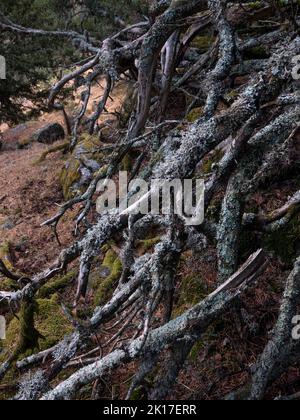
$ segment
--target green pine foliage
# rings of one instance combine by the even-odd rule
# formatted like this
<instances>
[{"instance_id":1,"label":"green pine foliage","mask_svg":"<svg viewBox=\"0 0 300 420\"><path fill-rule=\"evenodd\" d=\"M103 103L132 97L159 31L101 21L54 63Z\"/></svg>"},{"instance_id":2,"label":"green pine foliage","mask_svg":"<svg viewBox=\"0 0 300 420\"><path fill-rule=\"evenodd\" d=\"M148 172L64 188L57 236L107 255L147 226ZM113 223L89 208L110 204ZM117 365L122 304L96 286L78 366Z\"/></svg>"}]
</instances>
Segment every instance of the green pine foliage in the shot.
<instances>
[{"instance_id":1,"label":"green pine foliage","mask_svg":"<svg viewBox=\"0 0 300 420\"><path fill-rule=\"evenodd\" d=\"M81 59L83 55L76 51L68 40L64 40L54 37L32 36L27 36L6 32L1 32L0 54L6 58L7 76L6 80L0 80L0 122L15 123L31 118L46 106L46 101L51 83L65 72L69 66ZM138 0L99 1L95 0L13 0L1 0L0 11L12 21L24 26L48 30L75 30L81 33L85 30L89 31L91 35L100 39L113 33L117 28L116 16L127 22L134 19L136 15L143 11L147 2ZM29 106L24 109L24 103Z\"/></svg>"}]
</instances>

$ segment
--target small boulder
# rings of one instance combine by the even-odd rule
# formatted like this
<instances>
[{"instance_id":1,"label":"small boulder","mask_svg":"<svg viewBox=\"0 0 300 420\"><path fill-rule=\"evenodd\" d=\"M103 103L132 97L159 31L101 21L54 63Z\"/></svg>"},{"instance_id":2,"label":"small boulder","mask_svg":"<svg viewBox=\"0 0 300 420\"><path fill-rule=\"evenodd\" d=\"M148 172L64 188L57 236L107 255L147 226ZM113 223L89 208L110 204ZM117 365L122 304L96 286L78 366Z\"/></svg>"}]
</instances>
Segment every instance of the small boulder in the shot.
<instances>
[{"instance_id":1,"label":"small boulder","mask_svg":"<svg viewBox=\"0 0 300 420\"><path fill-rule=\"evenodd\" d=\"M56 123L52 123L54 124L49 124L40 129L33 135L32 140L33 141L35 141L46 144L52 144L57 141L65 138L65 133L63 128L60 124Z\"/></svg>"},{"instance_id":2,"label":"small boulder","mask_svg":"<svg viewBox=\"0 0 300 420\"><path fill-rule=\"evenodd\" d=\"M10 219L5 220L7 221L3 221L5 222L1 224L1 228L7 230L12 230L15 226L14 222Z\"/></svg>"}]
</instances>

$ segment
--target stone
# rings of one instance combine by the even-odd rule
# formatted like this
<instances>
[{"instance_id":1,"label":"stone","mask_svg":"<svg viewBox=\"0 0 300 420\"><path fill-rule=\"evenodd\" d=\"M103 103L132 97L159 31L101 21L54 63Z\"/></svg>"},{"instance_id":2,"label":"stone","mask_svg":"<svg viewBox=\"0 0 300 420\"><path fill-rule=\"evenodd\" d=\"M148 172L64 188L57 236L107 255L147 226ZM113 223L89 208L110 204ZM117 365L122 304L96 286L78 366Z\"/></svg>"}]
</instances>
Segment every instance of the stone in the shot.
<instances>
[{"instance_id":1,"label":"stone","mask_svg":"<svg viewBox=\"0 0 300 420\"><path fill-rule=\"evenodd\" d=\"M2 224L1 228L2 226L2 229L8 230L12 230L15 226L15 224L9 219L8 219Z\"/></svg>"},{"instance_id":2,"label":"stone","mask_svg":"<svg viewBox=\"0 0 300 420\"><path fill-rule=\"evenodd\" d=\"M36 141L45 144L52 144L57 141L65 138L65 133L63 128L60 124L56 123L52 123L54 124L49 124L43 127L36 132L32 137L32 141Z\"/></svg>"}]
</instances>

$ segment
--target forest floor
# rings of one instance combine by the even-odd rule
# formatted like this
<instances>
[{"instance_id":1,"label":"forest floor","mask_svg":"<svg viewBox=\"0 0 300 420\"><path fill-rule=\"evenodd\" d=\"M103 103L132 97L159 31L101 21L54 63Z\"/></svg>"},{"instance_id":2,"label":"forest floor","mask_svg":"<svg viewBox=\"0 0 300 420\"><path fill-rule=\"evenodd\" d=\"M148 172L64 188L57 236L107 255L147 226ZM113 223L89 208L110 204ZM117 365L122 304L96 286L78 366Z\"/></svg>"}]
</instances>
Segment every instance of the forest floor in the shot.
<instances>
[{"instance_id":1,"label":"forest floor","mask_svg":"<svg viewBox=\"0 0 300 420\"><path fill-rule=\"evenodd\" d=\"M19 137L15 137L15 130L9 130L4 136L4 141L8 143L8 150L3 150L0 154L0 179L6 182L1 182L0 213L0 237L11 244L11 249L15 252L14 259L15 266L21 271L31 274L45 268L57 255L59 251L57 242L50 229L39 226L57 210L56 203L62 203L63 197L59 183L59 175L63 165L63 156L59 153L52 154L41 164L36 163L44 151L48 149L46 145L35 143L28 148L20 149L13 148L13 143L22 136L30 135L44 124L44 120L24 128ZM70 229L71 220L64 220L61 226L61 236L62 244L66 245L70 239Z\"/></svg>"},{"instance_id":2,"label":"forest floor","mask_svg":"<svg viewBox=\"0 0 300 420\"><path fill-rule=\"evenodd\" d=\"M67 156L59 152L49 154L43 162L38 163L39 159L44 152L48 150L49 146L35 142L23 148L18 147L19 143L25 142L38 130L49 123L60 123L66 129L62 112L53 112L48 114L44 113L36 120L7 129L3 134L3 145L0 154L0 178L1 182L0 195L0 243L5 241L10 243L15 267L19 270L28 274L36 273L47 267L72 240L72 224L75 211L67 214L61 221L59 235L61 244L59 246L52 231L47 227L40 227L43 222L53 216L57 211L57 206L64 201L62 190L59 180L60 174ZM107 110L112 113L120 108L124 95L124 86L122 82L115 87L114 97L109 100ZM92 86L91 106L103 92L101 84ZM69 109L78 105L81 89L79 89L73 102L69 104ZM107 114L101 117L103 121L108 118ZM54 144L60 145L63 141ZM92 108L88 108L90 113Z\"/></svg>"}]
</instances>

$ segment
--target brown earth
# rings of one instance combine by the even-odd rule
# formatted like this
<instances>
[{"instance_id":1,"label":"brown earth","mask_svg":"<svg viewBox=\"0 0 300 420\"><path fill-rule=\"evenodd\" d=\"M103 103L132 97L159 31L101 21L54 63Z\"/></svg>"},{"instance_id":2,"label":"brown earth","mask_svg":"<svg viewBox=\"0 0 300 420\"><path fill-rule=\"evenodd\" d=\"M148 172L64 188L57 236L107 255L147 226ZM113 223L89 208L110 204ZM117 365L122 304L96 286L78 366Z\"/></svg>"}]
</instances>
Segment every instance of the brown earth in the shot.
<instances>
[{"instance_id":1,"label":"brown earth","mask_svg":"<svg viewBox=\"0 0 300 420\"><path fill-rule=\"evenodd\" d=\"M1 181L0 198L0 242L9 241L15 253L14 263L17 268L29 274L38 272L49 264L59 252L59 247L51 230L46 227L40 227L41 223L54 214L57 210L56 203L61 203L63 198L59 184L58 177L63 164L62 154L57 153L49 156L45 162L39 165L34 163L48 147L40 144L33 144L30 149L5 151L0 154L0 177ZM60 237L64 247L71 240L71 220L64 220L60 227Z\"/></svg>"},{"instance_id":2,"label":"brown earth","mask_svg":"<svg viewBox=\"0 0 300 420\"><path fill-rule=\"evenodd\" d=\"M42 223L57 212L57 204L63 203L63 196L58 179L66 157L60 152L50 154L42 164L35 164L42 154L49 147L45 145L35 143L24 149L18 149L18 143L29 139L33 133L48 123L58 122L64 126L64 119L61 112L54 112L47 114L42 114L39 119L6 130L3 134L3 146L0 152L0 245L7 241L11 243L14 259L14 267L28 274L37 273L49 265L58 255L61 249L67 246L72 238L73 217L75 213L70 212L64 217L59 226L60 247L57 242L53 233L49 227L41 227ZM113 98L109 99L107 106L108 112L101 117L101 123L111 117L111 113L120 110L126 90L126 83L121 81L116 86L113 92ZM104 89L101 82L93 87L89 107L89 113L93 112L97 99L101 98ZM80 89L74 102L68 105L68 111L69 115L79 102Z\"/></svg>"}]
</instances>

